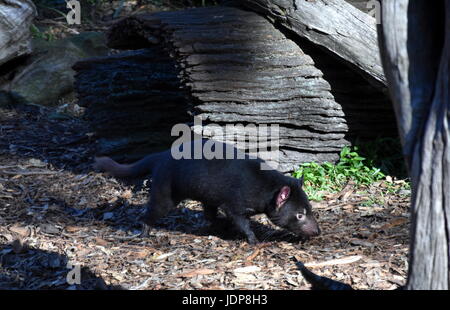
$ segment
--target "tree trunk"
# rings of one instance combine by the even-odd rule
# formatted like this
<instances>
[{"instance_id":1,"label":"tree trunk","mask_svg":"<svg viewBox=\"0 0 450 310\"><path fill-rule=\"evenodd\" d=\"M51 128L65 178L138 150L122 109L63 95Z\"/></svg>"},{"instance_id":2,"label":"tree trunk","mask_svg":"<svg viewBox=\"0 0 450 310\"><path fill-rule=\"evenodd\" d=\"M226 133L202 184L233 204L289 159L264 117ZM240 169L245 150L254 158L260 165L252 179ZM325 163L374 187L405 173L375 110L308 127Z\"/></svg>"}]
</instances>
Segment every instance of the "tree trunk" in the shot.
<instances>
[{"instance_id":1,"label":"tree trunk","mask_svg":"<svg viewBox=\"0 0 450 310\"><path fill-rule=\"evenodd\" d=\"M450 95L449 91L450 73L450 0L430 2L425 0L382 1L382 24L380 28L380 43L386 75L394 103L400 134L403 144L405 157L409 168L413 192L411 206L412 221L411 232L410 259L407 289L449 289L449 267L450 255L449 251L450 231L450 148L449 121Z\"/></svg>"}]
</instances>

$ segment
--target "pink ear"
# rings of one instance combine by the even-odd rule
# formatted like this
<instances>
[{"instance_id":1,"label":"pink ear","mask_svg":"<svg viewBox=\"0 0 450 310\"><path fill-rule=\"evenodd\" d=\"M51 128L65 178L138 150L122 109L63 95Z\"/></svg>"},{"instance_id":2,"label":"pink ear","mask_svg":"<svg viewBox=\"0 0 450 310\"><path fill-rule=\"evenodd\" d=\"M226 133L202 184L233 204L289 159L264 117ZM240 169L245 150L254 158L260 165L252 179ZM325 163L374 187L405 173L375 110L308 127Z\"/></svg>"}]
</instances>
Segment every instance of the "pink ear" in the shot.
<instances>
[{"instance_id":1,"label":"pink ear","mask_svg":"<svg viewBox=\"0 0 450 310\"><path fill-rule=\"evenodd\" d=\"M288 186L283 186L279 192L276 199L276 207L279 208L288 200L290 193L290 187Z\"/></svg>"}]
</instances>

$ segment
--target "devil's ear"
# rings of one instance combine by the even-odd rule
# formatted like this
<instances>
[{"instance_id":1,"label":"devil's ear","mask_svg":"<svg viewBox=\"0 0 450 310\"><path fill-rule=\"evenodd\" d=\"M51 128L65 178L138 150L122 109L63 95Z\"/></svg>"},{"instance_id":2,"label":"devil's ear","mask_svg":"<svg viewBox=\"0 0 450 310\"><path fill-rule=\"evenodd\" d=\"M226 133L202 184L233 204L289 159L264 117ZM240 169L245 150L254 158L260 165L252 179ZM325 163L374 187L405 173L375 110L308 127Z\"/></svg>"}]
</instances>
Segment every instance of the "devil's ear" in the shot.
<instances>
[{"instance_id":1,"label":"devil's ear","mask_svg":"<svg viewBox=\"0 0 450 310\"><path fill-rule=\"evenodd\" d=\"M299 187L302 188L303 187L304 181L304 176L303 175L298 179Z\"/></svg>"},{"instance_id":2,"label":"devil's ear","mask_svg":"<svg viewBox=\"0 0 450 310\"><path fill-rule=\"evenodd\" d=\"M276 207L277 209L284 205L284 204L288 199L290 195L290 191L291 191L289 186L283 186L278 193L276 199Z\"/></svg>"}]
</instances>

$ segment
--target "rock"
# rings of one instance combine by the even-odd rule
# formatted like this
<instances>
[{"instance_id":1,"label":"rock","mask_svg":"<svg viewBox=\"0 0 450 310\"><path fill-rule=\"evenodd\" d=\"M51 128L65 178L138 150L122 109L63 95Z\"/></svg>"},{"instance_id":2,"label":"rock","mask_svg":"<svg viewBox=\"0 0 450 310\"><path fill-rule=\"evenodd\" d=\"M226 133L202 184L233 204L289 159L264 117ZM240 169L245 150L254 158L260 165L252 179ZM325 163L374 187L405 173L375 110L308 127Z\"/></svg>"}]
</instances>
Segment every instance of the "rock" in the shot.
<instances>
[{"instance_id":1,"label":"rock","mask_svg":"<svg viewBox=\"0 0 450 310\"><path fill-rule=\"evenodd\" d=\"M29 29L33 19L36 15L36 8L31 0L4 0L0 2L0 65L20 56L28 54L31 52L30 40L31 34Z\"/></svg>"},{"instance_id":2,"label":"rock","mask_svg":"<svg viewBox=\"0 0 450 310\"><path fill-rule=\"evenodd\" d=\"M14 93L30 103L45 105L55 105L59 99L65 96L70 96L73 91L74 73L72 69L73 64L82 59L97 56L103 56L107 54L109 50L106 46L104 34L95 32L87 32L61 40L53 41L48 41L41 39L33 39L33 54L19 70L15 73L14 77L10 82L0 85L0 89Z\"/></svg>"}]
</instances>

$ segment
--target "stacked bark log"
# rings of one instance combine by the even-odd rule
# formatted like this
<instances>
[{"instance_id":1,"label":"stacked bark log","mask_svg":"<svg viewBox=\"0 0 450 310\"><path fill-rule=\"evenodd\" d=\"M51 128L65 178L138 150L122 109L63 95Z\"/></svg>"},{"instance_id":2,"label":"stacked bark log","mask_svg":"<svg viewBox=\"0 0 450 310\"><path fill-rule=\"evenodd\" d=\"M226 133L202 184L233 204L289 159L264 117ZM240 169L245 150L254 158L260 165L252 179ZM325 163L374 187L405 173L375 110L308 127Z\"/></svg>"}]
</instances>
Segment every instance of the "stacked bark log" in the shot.
<instances>
[{"instance_id":1,"label":"stacked bark log","mask_svg":"<svg viewBox=\"0 0 450 310\"><path fill-rule=\"evenodd\" d=\"M177 123L185 123L190 121L186 105L186 96L180 88L180 83L177 73L175 62L158 48L150 48L126 52L108 57L100 57L77 63L73 68L78 72L76 78L76 88L80 97L79 104L88 107L87 116L93 129L98 137L98 152L102 154L116 155L123 160L133 160L151 152L161 151L166 148L173 140L170 134L172 126Z\"/></svg>"},{"instance_id":2,"label":"stacked bark log","mask_svg":"<svg viewBox=\"0 0 450 310\"><path fill-rule=\"evenodd\" d=\"M279 125L280 171L293 171L301 162L316 161L337 161L339 152L355 136L374 137L381 133L395 134L395 121L389 101L385 94L344 63L311 43L275 26L265 18L255 13L228 7L213 7L174 12L138 15L124 20L112 27L109 34L109 45L114 48L127 49L147 48L109 57L80 62L75 66L80 104L88 108L87 113L97 133L102 137L98 151L124 160L123 153L132 154L131 159L167 146L177 137L170 137L170 126L179 123L191 123L194 115L200 118L204 125L215 123L221 126L238 124ZM255 131L237 132L241 139L246 134L255 135ZM237 137L225 136L225 142L234 142Z\"/></svg>"}]
</instances>

